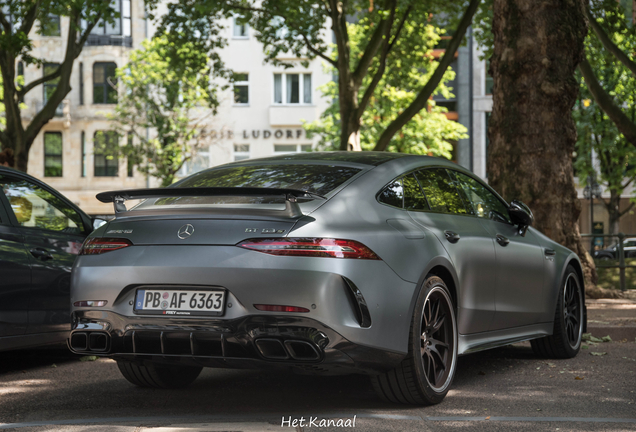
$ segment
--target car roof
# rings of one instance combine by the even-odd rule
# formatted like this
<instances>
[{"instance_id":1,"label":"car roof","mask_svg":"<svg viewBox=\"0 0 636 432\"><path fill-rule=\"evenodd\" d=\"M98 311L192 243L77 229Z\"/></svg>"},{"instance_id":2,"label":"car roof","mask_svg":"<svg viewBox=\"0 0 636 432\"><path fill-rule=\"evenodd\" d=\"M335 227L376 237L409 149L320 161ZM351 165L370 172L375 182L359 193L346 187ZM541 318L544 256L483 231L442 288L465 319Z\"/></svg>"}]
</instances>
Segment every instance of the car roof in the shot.
<instances>
[{"instance_id":1,"label":"car roof","mask_svg":"<svg viewBox=\"0 0 636 432\"><path fill-rule=\"evenodd\" d=\"M78 211L88 219L86 220L90 220L90 218L79 206L74 203L67 197L59 191L46 183L33 176L21 171L17 170L13 168L4 166L0 166L0 175L5 174L24 179L29 181L47 190L56 192L56 195L62 198L69 205L77 211Z\"/></svg>"},{"instance_id":2,"label":"car roof","mask_svg":"<svg viewBox=\"0 0 636 432\"><path fill-rule=\"evenodd\" d=\"M401 158L415 156L410 154L402 153L367 151L361 151L357 152L351 151L328 151L326 152L306 152L285 154L262 158L245 160L245 162L254 162L265 161L269 162L276 161L299 161L306 161L310 162L315 161L329 161L351 163L373 166L378 166L386 162Z\"/></svg>"}]
</instances>

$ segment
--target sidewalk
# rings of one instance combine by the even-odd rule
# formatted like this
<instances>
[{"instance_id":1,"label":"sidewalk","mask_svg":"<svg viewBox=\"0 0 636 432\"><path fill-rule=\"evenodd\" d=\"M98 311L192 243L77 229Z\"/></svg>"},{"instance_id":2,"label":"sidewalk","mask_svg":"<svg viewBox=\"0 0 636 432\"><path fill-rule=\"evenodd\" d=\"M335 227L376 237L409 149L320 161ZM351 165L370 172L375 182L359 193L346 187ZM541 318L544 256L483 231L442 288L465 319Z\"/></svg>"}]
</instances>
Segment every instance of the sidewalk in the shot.
<instances>
[{"instance_id":1,"label":"sidewalk","mask_svg":"<svg viewBox=\"0 0 636 432\"><path fill-rule=\"evenodd\" d=\"M636 300L626 299L586 299L588 322L587 332L596 337L610 336L613 341L621 341L626 339L630 342L634 342L636 338Z\"/></svg>"}]
</instances>

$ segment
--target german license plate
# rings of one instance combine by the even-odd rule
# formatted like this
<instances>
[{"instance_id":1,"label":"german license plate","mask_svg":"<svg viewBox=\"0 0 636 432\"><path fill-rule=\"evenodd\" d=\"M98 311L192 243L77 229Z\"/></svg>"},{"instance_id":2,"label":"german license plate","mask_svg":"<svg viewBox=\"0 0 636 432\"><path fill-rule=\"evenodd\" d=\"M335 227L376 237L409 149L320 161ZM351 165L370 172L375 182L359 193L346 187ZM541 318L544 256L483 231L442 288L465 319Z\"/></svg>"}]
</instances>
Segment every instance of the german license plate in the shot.
<instances>
[{"instance_id":1,"label":"german license plate","mask_svg":"<svg viewBox=\"0 0 636 432\"><path fill-rule=\"evenodd\" d=\"M167 289L163 290L159 289L138 289L136 293L135 303L133 311L137 314L160 314L170 316L218 316L223 315L225 304L225 290L185 290Z\"/></svg>"}]
</instances>

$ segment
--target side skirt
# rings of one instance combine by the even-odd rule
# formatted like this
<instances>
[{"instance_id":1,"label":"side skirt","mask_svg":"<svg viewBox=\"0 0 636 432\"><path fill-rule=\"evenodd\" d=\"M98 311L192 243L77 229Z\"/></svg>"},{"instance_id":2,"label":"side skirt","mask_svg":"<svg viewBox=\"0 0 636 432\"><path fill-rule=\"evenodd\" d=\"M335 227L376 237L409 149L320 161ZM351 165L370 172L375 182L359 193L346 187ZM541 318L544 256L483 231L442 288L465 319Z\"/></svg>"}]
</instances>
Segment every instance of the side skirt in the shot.
<instances>
[{"instance_id":1,"label":"side skirt","mask_svg":"<svg viewBox=\"0 0 636 432\"><path fill-rule=\"evenodd\" d=\"M467 335L459 335L458 342L458 354L461 355L499 347L515 343L551 335L553 330L553 322L544 323L489 332L485 332Z\"/></svg>"}]
</instances>

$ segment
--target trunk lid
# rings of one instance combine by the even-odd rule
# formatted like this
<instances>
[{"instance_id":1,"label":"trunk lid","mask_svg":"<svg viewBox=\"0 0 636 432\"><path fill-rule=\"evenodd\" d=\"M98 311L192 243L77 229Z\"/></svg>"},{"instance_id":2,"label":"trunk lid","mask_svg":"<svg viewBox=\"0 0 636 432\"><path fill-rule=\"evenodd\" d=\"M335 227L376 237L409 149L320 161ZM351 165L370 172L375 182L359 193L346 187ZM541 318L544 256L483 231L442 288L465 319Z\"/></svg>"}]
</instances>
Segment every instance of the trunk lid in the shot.
<instances>
[{"instance_id":1,"label":"trunk lid","mask_svg":"<svg viewBox=\"0 0 636 432\"><path fill-rule=\"evenodd\" d=\"M106 227L101 237L124 238L128 239L135 245L234 245L244 240L254 238L272 238L285 237L295 224L295 220L284 221L249 219L178 218L162 219L140 220L136 218L125 218L112 220Z\"/></svg>"}]
</instances>

